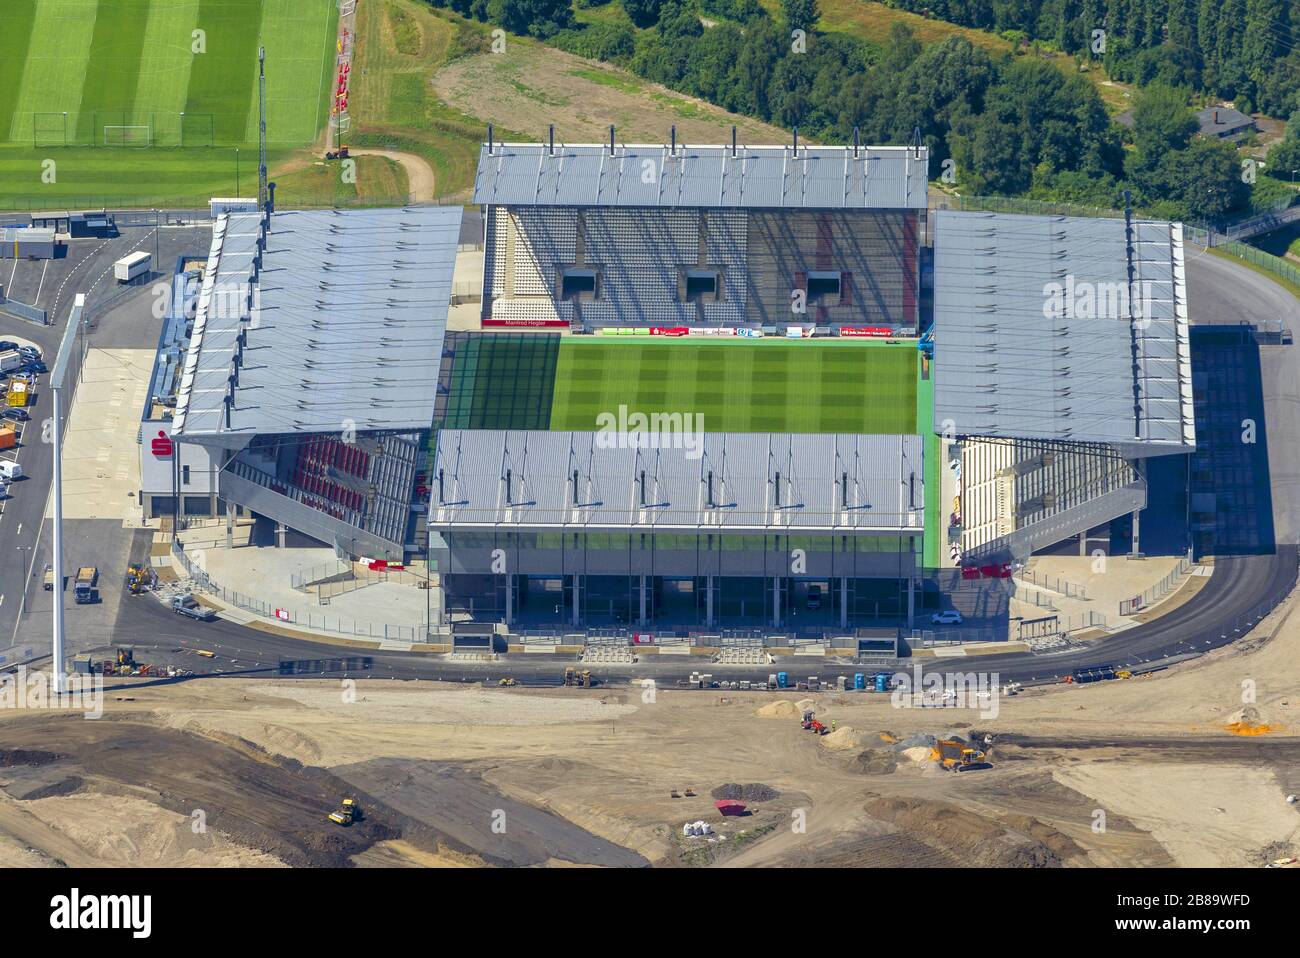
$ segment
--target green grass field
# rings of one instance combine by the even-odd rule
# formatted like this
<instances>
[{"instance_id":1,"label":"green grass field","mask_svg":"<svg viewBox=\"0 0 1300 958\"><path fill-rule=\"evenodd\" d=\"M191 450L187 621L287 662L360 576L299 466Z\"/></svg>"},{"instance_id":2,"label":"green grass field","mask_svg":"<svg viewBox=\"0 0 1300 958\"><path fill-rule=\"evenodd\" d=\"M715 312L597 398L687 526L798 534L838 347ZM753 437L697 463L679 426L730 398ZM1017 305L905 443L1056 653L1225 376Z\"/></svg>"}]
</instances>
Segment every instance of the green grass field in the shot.
<instances>
[{"instance_id":1,"label":"green grass field","mask_svg":"<svg viewBox=\"0 0 1300 958\"><path fill-rule=\"evenodd\" d=\"M904 434L917 429L917 351L913 346L839 341L648 341L621 337L618 342L566 339L560 347L550 423L550 429L595 430L597 415L627 406L629 413L696 413L703 417L703 429L715 432L865 433Z\"/></svg>"},{"instance_id":2,"label":"green grass field","mask_svg":"<svg viewBox=\"0 0 1300 958\"><path fill-rule=\"evenodd\" d=\"M215 186L228 193L235 188L235 148L240 148L244 191L255 182L258 123L257 47L266 46L268 143L280 153L312 145L326 120L335 56L337 0L0 0L0 208L70 205L63 197L147 198L205 198ZM48 160L55 161L54 182L42 179Z\"/></svg>"}]
</instances>

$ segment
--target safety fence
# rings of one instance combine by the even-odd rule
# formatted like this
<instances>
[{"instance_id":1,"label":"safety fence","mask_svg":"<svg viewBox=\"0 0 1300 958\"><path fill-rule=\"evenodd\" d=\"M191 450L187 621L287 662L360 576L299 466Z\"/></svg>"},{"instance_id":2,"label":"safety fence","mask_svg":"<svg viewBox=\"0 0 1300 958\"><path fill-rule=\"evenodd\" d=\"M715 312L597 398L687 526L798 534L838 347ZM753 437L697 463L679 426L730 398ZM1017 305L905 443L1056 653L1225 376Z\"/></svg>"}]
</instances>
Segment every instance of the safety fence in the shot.
<instances>
[{"instance_id":1,"label":"safety fence","mask_svg":"<svg viewBox=\"0 0 1300 958\"><path fill-rule=\"evenodd\" d=\"M1156 584L1137 595L1120 601L1118 615L1123 616L1131 615L1156 602L1178 586L1191 567L1191 561L1184 555L1172 570Z\"/></svg>"},{"instance_id":2,"label":"safety fence","mask_svg":"<svg viewBox=\"0 0 1300 958\"><path fill-rule=\"evenodd\" d=\"M191 578L191 587L206 592L224 604L290 625L296 625L308 630L324 632L348 637L411 643L431 641L435 630L430 630L425 622L414 625L366 622L340 616L286 609L236 590L224 588L212 580L209 574L190 559L183 542L175 539L172 544L172 557Z\"/></svg>"},{"instance_id":3,"label":"safety fence","mask_svg":"<svg viewBox=\"0 0 1300 958\"><path fill-rule=\"evenodd\" d=\"M1041 589L1057 593L1062 596L1072 598L1087 599L1087 593L1085 587L1056 576L1050 576L1025 568L1016 572L1014 578L1018 580L1023 580Z\"/></svg>"}]
</instances>

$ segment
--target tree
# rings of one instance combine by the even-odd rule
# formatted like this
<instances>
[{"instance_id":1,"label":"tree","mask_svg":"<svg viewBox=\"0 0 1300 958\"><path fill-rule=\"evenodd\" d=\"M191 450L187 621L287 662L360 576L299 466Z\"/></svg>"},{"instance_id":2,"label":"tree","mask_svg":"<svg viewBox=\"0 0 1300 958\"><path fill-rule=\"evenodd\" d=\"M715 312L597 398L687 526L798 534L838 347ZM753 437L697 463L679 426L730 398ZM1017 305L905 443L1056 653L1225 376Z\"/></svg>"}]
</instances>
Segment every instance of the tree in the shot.
<instances>
[{"instance_id":1,"label":"tree","mask_svg":"<svg viewBox=\"0 0 1300 958\"><path fill-rule=\"evenodd\" d=\"M512 33L529 35L540 38L549 38L573 22L571 0L489 0L487 10L489 18Z\"/></svg>"},{"instance_id":2,"label":"tree","mask_svg":"<svg viewBox=\"0 0 1300 958\"><path fill-rule=\"evenodd\" d=\"M663 0L623 0L624 9L633 22L639 27L648 27L654 25L659 19Z\"/></svg>"},{"instance_id":3,"label":"tree","mask_svg":"<svg viewBox=\"0 0 1300 958\"><path fill-rule=\"evenodd\" d=\"M819 16L816 0L781 0L782 11L787 31L802 30L806 33L812 33Z\"/></svg>"},{"instance_id":4,"label":"tree","mask_svg":"<svg viewBox=\"0 0 1300 958\"><path fill-rule=\"evenodd\" d=\"M1287 182L1300 181L1300 138L1289 135L1283 141L1272 148L1267 155L1264 171L1270 176ZM1288 132L1291 126L1289 122Z\"/></svg>"},{"instance_id":5,"label":"tree","mask_svg":"<svg viewBox=\"0 0 1300 958\"><path fill-rule=\"evenodd\" d=\"M1133 110L1133 138L1136 149L1134 157L1134 174L1139 175L1155 169L1166 155L1185 149L1199 128L1194 115L1187 105L1188 93L1183 90L1154 84L1140 92Z\"/></svg>"}]
</instances>

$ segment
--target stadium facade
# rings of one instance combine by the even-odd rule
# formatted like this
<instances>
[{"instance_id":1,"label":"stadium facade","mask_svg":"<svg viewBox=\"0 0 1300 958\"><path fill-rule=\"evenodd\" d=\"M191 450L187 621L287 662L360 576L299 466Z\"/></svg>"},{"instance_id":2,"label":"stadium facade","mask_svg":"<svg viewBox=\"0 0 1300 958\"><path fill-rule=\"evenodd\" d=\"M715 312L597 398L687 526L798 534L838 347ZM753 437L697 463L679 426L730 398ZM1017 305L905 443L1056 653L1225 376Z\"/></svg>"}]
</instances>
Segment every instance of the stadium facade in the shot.
<instances>
[{"instance_id":1,"label":"stadium facade","mask_svg":"<svg viewBox=\"0 0 1300 958\"><path fill-rule=\"evenodd\" d=\"M459 207L351 211L228 213L216 220L179 385L171 434L179 443L203 445L217 464L218 495L227 508L228 528L237 508L274 520L281 535L289 528L333 547L339 554L399 560L423 542L424 522L415 488L425 464L461 217Z\"/></svg>"},{"instance_id":2,"label":"stadium facade","mask_svg":"<svg viewBox=\"0 0 1300 958\"><path fill-rule=\"evenodd\" d=\"M947 455L960 475L953 512L948 516L948 538L964 562L1023 559L1034 551L1078 535L1082 552L1088 531L1126 515L1133 516L1132 553L1140 552L1139 515L1148 503L1142 463L1153 457L1193 454L1196 443L1189 322L1181 225L1166 222L940 211L935 221L935 427L951 441Z\"/></svg>"}]
</instances>

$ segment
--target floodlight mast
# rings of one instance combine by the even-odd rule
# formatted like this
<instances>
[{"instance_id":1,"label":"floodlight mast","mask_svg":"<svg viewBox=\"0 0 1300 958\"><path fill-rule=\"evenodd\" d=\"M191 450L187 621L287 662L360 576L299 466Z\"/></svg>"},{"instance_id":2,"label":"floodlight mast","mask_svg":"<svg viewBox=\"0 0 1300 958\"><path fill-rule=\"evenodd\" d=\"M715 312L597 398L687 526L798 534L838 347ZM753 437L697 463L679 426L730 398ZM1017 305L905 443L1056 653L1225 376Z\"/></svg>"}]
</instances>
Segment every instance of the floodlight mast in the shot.
<instances>
[{"instance_id":1,"label":"floodlight mast","mask_svg":"<svg viewBox=\"0 0 1300 958\"><path fill-rule=\"evenodd\" d=\"M259 47L259 178L258 207L259 211L266 211L268 203L267 140L265 66L265 47Z\"/></svg>"}]
</instances>

